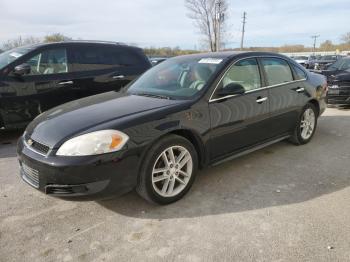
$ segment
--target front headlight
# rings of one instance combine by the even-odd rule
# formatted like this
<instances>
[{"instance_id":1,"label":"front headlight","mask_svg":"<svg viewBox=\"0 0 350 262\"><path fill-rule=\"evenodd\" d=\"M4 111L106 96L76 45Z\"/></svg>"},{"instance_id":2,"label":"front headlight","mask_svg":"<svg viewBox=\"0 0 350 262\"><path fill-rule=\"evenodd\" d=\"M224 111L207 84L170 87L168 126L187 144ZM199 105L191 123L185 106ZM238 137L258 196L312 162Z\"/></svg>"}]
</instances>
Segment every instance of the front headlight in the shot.
<instances>
[{"instance_id":1,"label":"front headlight","mask_svg":"<svg viewBox=\"0 0 350 262\"><path fill-rule=\"evenodd\" d=\"M79 156L96 155L118 151L122 149L129 139L127 135L119 131L115 130L102 130L78 136L71 139L65 142L59 149L55 155L62 156Z\"/></svg>"}]
</instances>

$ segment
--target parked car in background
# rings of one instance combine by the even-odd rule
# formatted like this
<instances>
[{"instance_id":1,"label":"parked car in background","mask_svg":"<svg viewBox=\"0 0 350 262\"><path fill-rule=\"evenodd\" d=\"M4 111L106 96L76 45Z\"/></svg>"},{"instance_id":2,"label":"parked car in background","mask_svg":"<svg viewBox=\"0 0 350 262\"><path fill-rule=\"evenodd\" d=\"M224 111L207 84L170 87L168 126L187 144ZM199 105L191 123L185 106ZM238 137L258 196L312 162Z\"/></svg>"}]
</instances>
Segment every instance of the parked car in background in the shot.
<instances>
[{"instance_id":1,"label":"parked car in background","mask_svg":"<svg viewBox=\"0 0 350 262\"><path fill-rule=\"evenodd\" d=\"M324 55L326 56L322 56L318 59L313 62L314 65L313 69L311 66L310 69L319 70L323 70L343 57L342 55Z\"/></svg>"},{"instance_id":2,"label":"parked car in background","mask_svg":"<svg viewBox=\"0 0 350 262\"><path fill-rule=\"evenodd\" d=\"M307 58L309 59L305 62L305 68L310 69L314 69L315 65L315 61L319 60L321 57L321 55L311 55Z\"/></svg>"},{"instance_id":3,"label":"parked car in background","mask_svg":"<svg viewBox=\"0 0 350 262\"><path fill-rule=\"evenodd\" d=\"M167 57L150 57L149 59L152 65L153 66L154 66L163 62L169 58Z\"/></svg>"},{"instance_id":4,"label":"parked car in background","mask_svg":"<svg viewBox=\"0 0 350 262\"><path fill-rule=\"evenodd\" d=\"M275 53L253 52L218 52L175 57L168 60L149 70L128 87L119 92L110 92L67 103L42 114L33 121L19 140L17 150L21 168L21 176L27 183L47 194L55 196L73 196L124 193L136 187L138 193L148 201L160 204L168 204L178 200L187 193L194 181L197 169L216 164L262 148L282 140L287 139L298 145L307 144L312 138L316 129L318 117L324 112L327 83L324 76L307 71L291 59Z\"/></svg>"},{"instance_id":5,"label":"parked car in background","mask_svg":"<svg viewBox=\"0 0 350 262\"><path fill-rule=\"evenodd\" d=\"M327 77L328 85L329 87L327 95L327 103L334 105L350 105L350 57L344 57L336 62L330 66L325 70L320 72Z\"/></svg>"},{"instance_id":6,"label":"parked car in background","mask_svg":"<svg viewBox=\"0 0 350 262\"><path fill-rule=\"evenodd\" d=\"M308 56L294 56L293 58L296 62L305 67L305 65L307 62L309 58Z\"/></svg>"},{"instance_id":7,"label":"parked car in background","mask_svg":"<svg viewBox=\"0 0 350 262\"><path fill-rule=\"evenodd\" d=\"M144 54L142 49L113 42L81 41L44 44L40 44L18 48L0 54L0 127L11 128L18 128L23 127L41 113L63 103L88 96L113 90L117 91L151 67L149 60Z\"/></svg>"}]
</instances>

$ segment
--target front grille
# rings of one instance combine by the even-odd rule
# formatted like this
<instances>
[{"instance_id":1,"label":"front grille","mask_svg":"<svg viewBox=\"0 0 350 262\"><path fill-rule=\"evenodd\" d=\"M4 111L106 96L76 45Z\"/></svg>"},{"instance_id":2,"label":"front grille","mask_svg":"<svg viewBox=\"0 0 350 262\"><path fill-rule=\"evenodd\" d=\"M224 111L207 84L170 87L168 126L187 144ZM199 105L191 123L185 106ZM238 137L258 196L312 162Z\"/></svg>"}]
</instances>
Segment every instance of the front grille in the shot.
<instances>
[{"instance_id":1,"label":"front grille","mask_svg":"<svg viewBox=\"0 0 350 262\"><path fill-rule=\"evenodd\" d=\"M23 179L25 180L33 186L35 187L39 187L39 172L36 170L30 167L23 163L22 162Z\"/></svg>"}]
</instances>

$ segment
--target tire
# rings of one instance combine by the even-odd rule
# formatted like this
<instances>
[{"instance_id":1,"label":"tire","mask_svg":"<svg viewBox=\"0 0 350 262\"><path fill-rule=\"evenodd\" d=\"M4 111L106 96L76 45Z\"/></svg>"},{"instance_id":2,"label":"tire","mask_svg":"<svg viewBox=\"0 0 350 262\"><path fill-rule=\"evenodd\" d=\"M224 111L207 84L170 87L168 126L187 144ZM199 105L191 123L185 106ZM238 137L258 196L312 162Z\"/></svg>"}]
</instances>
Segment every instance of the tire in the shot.
<instances>
[{"instance_id":1,"label":"tire","mask_svg":"<svg viewBox=\"0 0 350 262\"><path fill-rule=\"evenodd\" d=\"M177 201L183 197L189 190L194 182L198 166L198 156L193 144L183 137L175 135L168 135L158 141L152 146L143 160L136 189L139 195L149 202L164 205L169 204ZM172 150L174 157L170 155ZM181 167L182 163L185 166Z\"/></svg>"},{"instance_id":2,"label":"tire","mask_svg":"<svg viewBox=\"0 0 350 262\"><path fill-rule=\"evenodd\" d=\"M318 111L317 110L314 104L308 103L303 109L299 117L292 136L290 137L289 141L296 145L302 145L306 144L311 141L312 138L316 130L317 126ZM312 114L308 116L312 119L306 120L305 118L308 113ZM303 129L308 128L308 127L304 125L312 126L312 130L308 129L308 131ZM304 126L306 127L302 127L302 123ZM312 120L313 117L313 122Z\"/></svg>"}]
</instances>

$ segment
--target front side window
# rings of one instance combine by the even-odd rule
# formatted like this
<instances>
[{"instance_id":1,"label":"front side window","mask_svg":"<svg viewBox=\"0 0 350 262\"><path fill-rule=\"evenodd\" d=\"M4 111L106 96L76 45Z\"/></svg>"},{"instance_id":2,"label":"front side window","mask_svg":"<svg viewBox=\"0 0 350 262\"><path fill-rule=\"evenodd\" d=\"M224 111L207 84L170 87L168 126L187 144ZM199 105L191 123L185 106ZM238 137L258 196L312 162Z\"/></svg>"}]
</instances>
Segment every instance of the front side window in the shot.
<instances>
[{"instance_id":1,"label":"front side window","mask_svg":"<svg viewBox=\"0 0 350 262\"><path fill-rule=\"evenodd\" d=\"M187 99L196 95L204 88L208 81L215 73L219 65L222 61L222 59L212 58L198 58L194 56L190 56L188 57L181 57L170 59L152 68L145 73L128 88L128 93L137 95L164 96L174 99Z\"/></svg>"},{"instance_id":2,"label":"front side window","mask_svg":"<svg viewBox=\"0 0 350 262\"><path fill-rule=\"evenodd\" d=\"M225 74L216 91L218 92L222 89L224 89L231 84L237 84L243 87L246 92L260 88L261 88L261 82L258 64L256 58L248 58L250 59L245 59L238 62L231 66Z\"/></svg>"},{"instance_id":3,"label":"front side window","mask_svg":"<svg viewBox=\"0 0 350 262\"><path fill-rule=\"evenodd\" d=\"M60 48L54 49L46 50L32 57L25 62L30 65L31 69L29 75L40 75L59 74L68 72L67 57L66 48Z\"/></svg>"},{"instance_id":4,"label":"front side window","mask_svg":"<svg viewBox=\"0 0 350 262\"><path fill-rule=\"evenodd\" d=\"M7 66L8 65L12 62L26 54L32 50L31 48L21 47L23 48L17 48L4 52L0 54L0 70Z\"/></svg>"},{"instance_id":5,"label":"front side window","mask_svg":"<svg viewBox=\"0 0 350 262\"><path fill-rule=\"evenodd\" d=\"M272 86L273 85L283 84L284 83L293 81L293 77L291 69L289 65L285 60L277 58L262 58L261 60L266 76L268 83L268 85Z\"/></svg>"},{"instance_id":6,"label":"front side window","mask_svg":"<svg viewBox=\"0 0 350 262\"><path fill-rule=\"evenodd\" d=\"M296 80L299 80L306 79L306 74L303 70L298 67L293 65L294 70L295 72L295 76Z\"/></svg>"}]
</instances>

